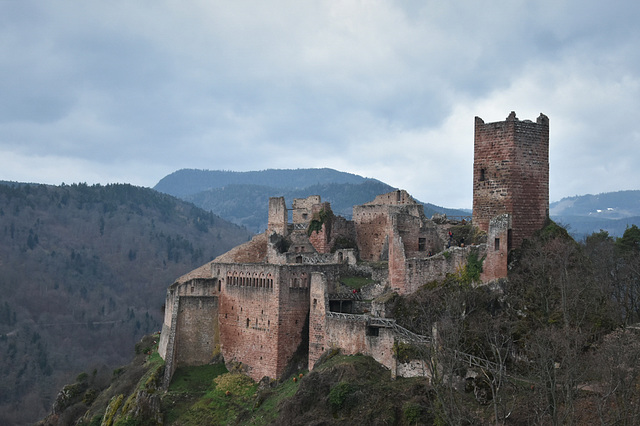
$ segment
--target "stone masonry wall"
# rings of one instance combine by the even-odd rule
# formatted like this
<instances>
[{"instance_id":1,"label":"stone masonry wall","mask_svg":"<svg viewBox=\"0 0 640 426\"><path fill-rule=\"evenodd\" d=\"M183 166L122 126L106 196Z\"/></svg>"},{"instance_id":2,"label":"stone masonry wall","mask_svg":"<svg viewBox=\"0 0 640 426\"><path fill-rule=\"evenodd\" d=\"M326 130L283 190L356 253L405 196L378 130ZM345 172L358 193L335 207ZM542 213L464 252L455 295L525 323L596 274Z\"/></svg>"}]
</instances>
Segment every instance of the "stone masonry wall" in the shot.
<instances>
[{"instance_id":1,"label":"stone masonry wall","mask_svg":"<svg viewBox=\"0 0 640 426\"><path fill-rule=\"evenodd\" d=\"M286 206L284 197L273 197L269 199L268 214L268 230L274 231L283 236L287 235L288 229L288 212Z\"/></svg>"},{"instance_id":2,"label":"stone masonry wall","mask_svg":"<svg viewBox=\"0 0 640 426\"><path fill-rule=\"evenodd\" d=\"M404 290L406 294L414 292L421 286L433 280L443 279L448 274L458 273L467 263L467 258L472 250L476 251L480 259L484 255L486 248L485 244L480 246L453 247L448 250L446 256L442 253L436 255L425 259L408 259L406 263L406 286Z\"/></svg>"},{"instance_id":3,"label":"stone masonry wall","mask_svg":"<svg viewBox=\"0 0 640 426\"><path fill-rule=\"evenodd\" d=\"M393 345L395 341L393 330L387 328L369 327L365 318L358 318L348 319L327 317L325 338L326 348L340 348L342 354L349 355L362 354L371 356L378 362L391 370L395 376L396 363L396 359L393 352Z\"/></svg>"},{"instance_id":4,"label":"stone masonry wall","mask_svg":"<svg viewBox=\"0 0 640 426\"><path fill-rule=\"evenodd\" d=\"M249 376L258 381L264 376L276 377L277 369L277 347L274 343L278 335L278 293L280 285L279 267L271 265L226 265L220 265L221 274L228 275L221 296L219 317L222 352L226 362L241 362L247 367Z\"/></svg>"},{"instance_id":5,"label":"stone masonry wall","mask_svg":"<svg viewBox=\"0 0 640 426\"><path fill-rule=\"evenodd\" d=\"M374 200L368 203L365 203L365 205L405 205L418 204L410 195L407 191L403 190L397 190L385 194L381 194L377 196Z\"/></svg>"},{"instance_id":6,"label":"stone masonry wall","mask_svg":"<svg viewBox=\"0 0 640 426\"><path fill-rule=\"evenodd\" d=\"M317 361L325 351L326 344L325 340L326 328L326 314L329 310L327 295L327 288L328 284L325 275L321 273L315 273L311 274L310 294L309 333L309 352L308 369L312 370Z\"/></svg>"},{"instance_id":7,"label":"stone masonry wall","mask_svg":"<svg viewBox=\"0 0 640 426\"><path fill-rule=\"evenodd\" d=\"M381 253L387 238L389 226L388 206L382 205L363 205L361 206L355 206L353 210L353 219L355 226L358 247L361 259L369 261L379 261L381 257Z\"/></svg>"},{"instance_id":8,"label":"stone masonry wall","mask_svg":"<svg viewBox=\"0 0 640 426\"><path fill-rule=\"evenodd\" d=\"M312 218L312 210L313 206L321 203L321 197L317 195L313 195L306 198L297 198L293 199L292 206L292 223L296 224L299 223L308 223Z\"/></svg>"},{"instance_id":9,"label":"stone masonry wall","mask_svg":"<svg viewBox=\"0 0 640 426\"><path fill-rule=\"evenodd\" d=\"M327 224L323 224L320 231L314 231L309 235L308 239L311 244L315 250L319 253L325 254L330 252L331 248L329 244L329 233L327 228Z\"/></svg>"},{"instance_id":10,"label":"stone masonry wall","mask_svg":"<svg viewBox=\"0 0 640 426\"><path fill-rule=\"evenodd\" d=\"M363 317L359 319L349 319L347 320L338 318L326 317L326 331L325 336L327 348L340 348L343 354L347 355L351 355L360 353L367 354L367 344L365 339L366 335L367 325L366 321Z\"/></svg>"},{"instance_id":11,"label":"stone masonry wall","mask_svg":"<svg viewBox=\"0 0 640 426\"><path fill-rule=\"evenodd\" d=\"M341 265L316 265L308 264L282 265L260 264L218 264L216 269L220 275L220 280L224 282L219 311L221 349L226 362L242 362L247 368L248 374L257 381L265 376L276 378L280 376L296 350L301 343L310 308L310 289L312 272L321 269L332 278L338 275Z\"/></svg>"},{"instance_id":12,"label":"stone masonry wall","mask_svg":"<svg viewBox=\"0 0 640 426\"><path fill-rule=\"evenodd\" d=\"M178 366L200 365L209 363L215 354L219 352L218 303L218 296L203 296L189 297L180 297L176 337L176 362Z\"/></svg>"},{"instance_id":13,"label":"stone masonry wall","mask_svg":"<svg viewBox=\"0 0 640 426\"><path fill-rule=\"evenodd\" d=\"M281 282L278 295L278 323L277 350L278 354L275 375L269 377L280 377L295 352L302 342L308 315L310 302L309 295L311 276L313 268L308 265L290 265L282 269L280 278Z\"/></svg>"},{"instance_id":14,"label":"stone masonry wall","mask_svg":"<svg viewBox=\"0 0 640 426\"><path fill-rule=\"evenodd\" d=\"M400 236L396 233L391 235L389 243L389 259L388 263L389 275L389 283L392 290L396 291L400 294L408 294L406 267L406 256L403 242Z\"/></svg>"},{"instance_id":15,"label":"stone masonry wall","mask_svg":"<svg viewBox=\"0 0 640 426\"><path fill-rule=\"evenodd\" d=\"M217 279L205 278L195 278L182 282L177 282L168 287L165 307L165 315L160 338L158 352L165 361L166 365L165 369L164 386L168 386L174 371L180 365L188 365L209 362L214 353L218 350L219 337L217 323L218 298L220 293L220 283ZM192 344L198 344L198 348L192 351ZM193 326L202 328L202 330L191 330Z\"/></svg>"},{"instance_id":16,"label":"stone masonry wall","mask_svg":"<svg viewBox=\"0 0 640 426\"><path fill-rule=\"evenodd\" d=\"M549 120L542 113L535 124L529 120L519 121L513 111L505 121L485 124L483 120L476 116L475 124L473 191L473 224L488 233L490 219L498 215L508 213L512 215L512 248L520 247L523 239L529 237L537 230L543 227L548 214L549 198Z\"/></svg>"},{"instance_id":17,"label":"stone masonry wall","mask_svg":"<svg viewBox=\"0 0 640 426\"><path fill-rule=\"evenodd\" d=\"M481 274L481 278L483 282L489 282L497 279L506 277L508 272L507 267L508 252L511 224L511 217L508 213L494 217L490 222L487 238L486 253L486 257L483 263L483 270Z\"/></svg>"}]
</instances>

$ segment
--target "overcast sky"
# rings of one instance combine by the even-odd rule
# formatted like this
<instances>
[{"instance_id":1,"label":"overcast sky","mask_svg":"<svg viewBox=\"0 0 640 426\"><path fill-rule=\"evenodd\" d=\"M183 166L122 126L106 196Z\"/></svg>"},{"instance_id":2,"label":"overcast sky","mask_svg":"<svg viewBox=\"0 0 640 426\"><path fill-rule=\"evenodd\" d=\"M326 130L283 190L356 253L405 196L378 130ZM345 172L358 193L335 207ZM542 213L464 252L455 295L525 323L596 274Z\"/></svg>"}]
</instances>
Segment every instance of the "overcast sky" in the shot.
<instances>
[{"instance_id":1,"label":"overcast sky","mask_svg":"<svg viewBox=\"0 0 640 426\"><path fill-rule=\"evenodd\" d=\"M550 201L567 196L640 188L640 1L615 1L373 1L264 1L86 1L0 0L0 180L48 183L127 183L152 187L165 175L182 168L246 171L273 168L327 167L375 178L404 189L422 201L448 207L472 207L473 118L478 115L486 122L503 121L513 109L520 120L535 120L541 112L550 118Z\"/></svg>"}]
</instances>

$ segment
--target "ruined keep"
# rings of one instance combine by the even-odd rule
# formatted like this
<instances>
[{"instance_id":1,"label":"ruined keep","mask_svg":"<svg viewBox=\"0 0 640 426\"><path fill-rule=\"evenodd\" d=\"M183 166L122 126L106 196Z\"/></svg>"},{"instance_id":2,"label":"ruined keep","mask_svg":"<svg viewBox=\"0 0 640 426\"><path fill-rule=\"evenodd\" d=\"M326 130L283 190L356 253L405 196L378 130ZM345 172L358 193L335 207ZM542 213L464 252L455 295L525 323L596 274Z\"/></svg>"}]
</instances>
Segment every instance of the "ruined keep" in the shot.
<instances>
[{"instance_id":1,"label":"ruined keep","mask_svg":"<svg viewBox=\"0 0 640 426\"><path fill-rule=\"evenodd\" d=\"M473 187L473 225L488 234L487 242L489 249L484 265L484 271L486 278L506 276L507 268L506 258L509 251L522 245L522 241L544 226L549 214L549 120L544 114L540 114L535 123L529 120L519 120L512 111L504 122L485 123L480 117L475 117Z\"/></svg>"},{"instance_id":2,"label":"ruined keep","mask_svg":"<svg viewBox=\"0 0 640 426\"><path fill-rule=\"evenodd\" d=\"M482 282L507 277L507 252L544 225L548 210L548 118L541 114L536 123L519 121L512 112L505 122L486 124L476 117L475 142L473 218L472 226L466 220L428 219L422 206L403 189L380 195L370 202L353 207L353 220L334 215L329 204L317 196L293 200L290 208L283 197L270 198L268 206L268 230L178 279L168 288L159 351L166 363L164 384L168 385L177 366L202 365L220 356L228 363L238 363L255 380L281 377L297 354L305 354L305 363L310 370L326 350L339 347L345 354L366 353L390 369L394 375L425 375L425 368L418 361L406 366L395 358L393 347L398 341L426 343L430 338L416 335L398 325L387 314L384 303L390 294L410 294L426 283L462 271L470 255L484 260ZM461 227L476 229L474 240L457 245L448 233ZM355 278L369 283L356 290L344 284Z\"/></svg>"}]
</instances>

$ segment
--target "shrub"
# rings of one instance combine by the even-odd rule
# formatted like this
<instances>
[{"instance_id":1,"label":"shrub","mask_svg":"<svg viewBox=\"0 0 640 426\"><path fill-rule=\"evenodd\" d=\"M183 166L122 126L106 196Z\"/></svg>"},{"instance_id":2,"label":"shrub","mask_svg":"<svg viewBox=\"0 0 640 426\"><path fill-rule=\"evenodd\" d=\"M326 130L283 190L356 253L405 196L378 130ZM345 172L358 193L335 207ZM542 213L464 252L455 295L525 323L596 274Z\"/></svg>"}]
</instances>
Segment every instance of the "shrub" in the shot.
<instances>
[{"instance_id":1,"label":"shrub","mask_svg":"<svg viewBox=\"0 0 640 426\"><path fill-rule=\"evenodd\" d=\"M253 380L245 374L239 373L227 373L216 377L213 381L216 385L217 390L224 393L228 392L233 395L243 394L246 390L254 384Z\"/></svg>"},{"instance_id":2,"label":"shrub","mask_svg":"<svg viewBox=\"0 0 640 426\"><path fill-rule=\"evenodd\" d=\"M406 402L403 407L403 414L405 422L409 424L419 424L421 420L422 410L421 406L415 403L411 402Z\"/></svg>"},{"instance_id":3,"label":"shrub","mask_svg":"<svg viewBox=\"0 0 640 426\"><path fill-rule=\"evenodd\" d=\"M347 382L339 382L338 384L334 385L331 389L329 393L329 402L333 409L336 410L342 408L348 396L354 391L354 386Z\"/></svg>"}]
</instances>

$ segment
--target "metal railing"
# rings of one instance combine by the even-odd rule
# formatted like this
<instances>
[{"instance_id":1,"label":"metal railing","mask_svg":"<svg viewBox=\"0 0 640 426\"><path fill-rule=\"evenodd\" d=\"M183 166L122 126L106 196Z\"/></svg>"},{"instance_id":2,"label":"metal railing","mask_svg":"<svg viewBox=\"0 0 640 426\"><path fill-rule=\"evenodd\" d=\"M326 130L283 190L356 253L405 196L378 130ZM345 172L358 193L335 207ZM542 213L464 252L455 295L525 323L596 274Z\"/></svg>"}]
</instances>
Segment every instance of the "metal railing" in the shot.
<instances>
[{"instance_id":1,"label":"metal railing","mask_svg":"<svg viewBox=\"0 0 640 426\"><path fill-rule=\"evenodd\" d=\"M367 315L355 314L350 314L335 312L330 311L325 314L329 318L348 320L365 321L367 321L368 317Z\"/></svg>"},{"instance_id":2,"label":"metal railing","mask_svg":"<svg viewBox=\"0 0 640 426\"><path fill-rule=\"evenodd\" d=\"M453 356L457 359L467 364L487 370L494 372L499 372L504 375L506 375L506 368L498 364L482 358L469 354L455 350L453 352Z\"/></svg>"},{"instance_id":3,"label":"metal railing","mask_svg":"<svg viewBox=\"0 0 640 426\"><path fill-rule=\"evenodd\" d=\"M359 292L354 293L350 292L344 292L342 293L338 293L328 294L327 296L329 300L354 300L359 301L363 300L362 298L362 294Z\"/></svg>"}]
</instances>

